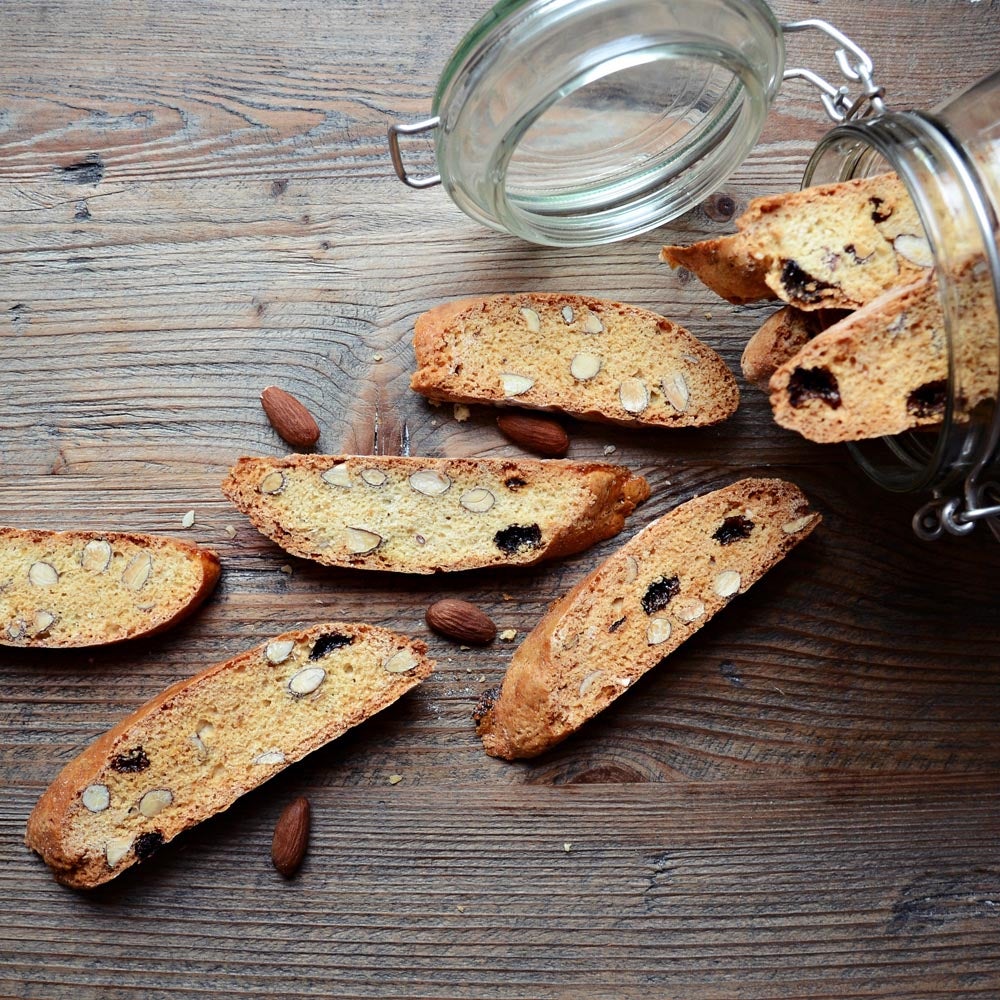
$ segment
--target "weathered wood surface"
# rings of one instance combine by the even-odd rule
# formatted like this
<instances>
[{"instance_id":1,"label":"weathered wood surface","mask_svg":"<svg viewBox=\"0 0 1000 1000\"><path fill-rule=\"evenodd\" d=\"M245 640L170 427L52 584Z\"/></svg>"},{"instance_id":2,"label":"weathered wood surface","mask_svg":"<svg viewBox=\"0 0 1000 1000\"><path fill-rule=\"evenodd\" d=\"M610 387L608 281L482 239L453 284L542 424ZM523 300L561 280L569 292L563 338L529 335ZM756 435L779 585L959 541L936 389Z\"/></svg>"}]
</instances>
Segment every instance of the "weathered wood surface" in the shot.
<instances>
[{"instance_id":1,"label":"weathered wood surface","mask_svg":"<svg viewBox=\"0 0 1000 1000\"><path fill-rule=\"evenodd\" d=\"M759 470L793 478L825 513L824 529L581 735L534 763L510 765L483 756L468 717L477 694L501 678L511 647L466 652L426 633L422 610L436 596L468 596L521 634L615 543L541 570L410 580L329 571L287 557L253 531L217 492L225 468L240 454L284 451L259 411L259 389L277 382L300 396L320 420L323 450L372 450L374 414L380 414L380 449L393 450L405 422L415 454L516 454L481 410L463 425L408 392L413 318L442 298L493 291L564 289L626 299L667 313L709 341L735 369L744 340L767 310L730 307L656 262L658 245L728 228L714 201L659 233L596 251L545 251L475 227L439 192L415 194L391 177L383 134L390 119L423 115L447 52L482 9L454 2L134 2L24 0L0 6L0 524L125 528L182 534L218 549L226 572L218 593L195 619L158 639L77 655L0 651L0 901L0 995L31 998L298 996L375 997L994 998L1000 994L1000 661L996 547L986 540L922 546L908 532L912 499L885 497L860 478L843 449L814 447L772 426L764 399L748 387L737 418L712 431L646 435L578 425L571 457L613 456L648 475L655 493L626 534L691 495ZM440 670L405 702L288 772L116 883L86 897L60 888L20 842L30 806L66 759L164 685L292 625L335 617L364 618L428 639ZM868 45L894 104L927 108L1000 61L1000 12L994 2L775 2L780 17L825 16ZM807 88L789 85L750 161L725 188L734 201L796 185L809 148L826 127ZM314 843L300 878L286 885L268 864L269 834L282 804L301 793L314 802ZM830 67L818 39L794 39L793 60ZM192 508L198 522L182 533L180 517Z\"/></svg>"}]
</instances>

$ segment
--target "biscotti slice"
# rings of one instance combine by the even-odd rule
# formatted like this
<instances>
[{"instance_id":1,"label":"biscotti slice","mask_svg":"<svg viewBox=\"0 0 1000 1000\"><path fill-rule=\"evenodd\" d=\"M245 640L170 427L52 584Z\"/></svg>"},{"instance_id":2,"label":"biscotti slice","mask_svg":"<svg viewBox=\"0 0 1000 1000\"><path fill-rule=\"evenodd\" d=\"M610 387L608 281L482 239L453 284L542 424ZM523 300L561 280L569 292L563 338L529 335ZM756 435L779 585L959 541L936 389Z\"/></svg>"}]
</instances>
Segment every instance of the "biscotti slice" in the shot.
<instances>
[{"instance_id":1,"label":"biscotti slice","mask_svg":"<svg viewBox=\"0 0 1000 1000\"><path fill-rule=\"evenodd\" d=\"M862 309L851 314L803 346L799 352L776 370L770 381L770 401L776 422L816 442L842 442L895 434L913 428L938 424L944 415L948 390L948 346L944 331L944 316L933 272L900 289L891 290ZM984 261L968 261L953 284L959 289L959 309L967 324L964 336L955 339L956 364L967 376L956 395L968 410L997 394L996 329L991 281Z\"/></svg>"},{"instance_id":2,"label":"biscotti slice","mask_svg":"<svg viewBox=\"0 0 1000 1000\"><path fill-rule=\"evenodd\" d=\"M478 731L488 754L510 759L536 756L561 741L608 705L762 575L811 532L820 520L796 486L777 479L748 479L689 501L652 523L557 602L516 651L499 691L488 693L476 709Z\"/></svg>"},{"instance_id":3,"label":"biscotti slice","mask_svg":"<svg viewBox=\"0 0 1000 1000\"><path fill-rule=\"evenodd\" d=\"M414 344L418 368L411 380L411 388L433 399L554 410L592 421L668 427L695 427L721 423L737 409L739 394L735 378L718 355L683 328L654 313L622 303L574 295L537 293L493 296L448 303L423 314L417 319Z\"/></svg>"},{"instance_id":4,"label":"biscotti slice","mask_svg":"<svg viewBox=\"0 0 1000 1000\"><path fill-rule=\"evenodd\" d=\"M770 379L778 367L790 359L811 339L847 315L843 310L821 310L813 312L804 312L787 305L766 320L747 343L741 358L741 368L746 379L764 391L768 391Z\"/></svg>"},{"instance_id":5,"label":"biscotti slice","mask_svg":"<svg viewBox=\"0 0 1000 1000\"><path fill-rule=\"evenodd\" d=\"M858 309L892 286L908 283L927 272L934 262L919 217L904 185L893 172L874 177L806 188L800 191L754 199L738 223L737 234L685 247L666 246L660 258L673 267L685 266L722 297L740 303L776 296L799 309Z\"/></svg>"},{"instance_id":6,"label":"biscotti slice","mask_svg":"<svg viewBox=\"0 0 1000 1000\"><path fill-rule=\"evenodd\" d=\"M221 571L216 553L171 538L119 532L47 531L0 527L0 645L27 647L78 647L112 643L165 630L194 611L214 589Z\"/></svg>"},{"instance_id":7,"label":"biscotti slice","mask_svg":"<svg viewBox=\"0 0 1000 1000\"><path fill-rule=\"evenodd\" d=\"M168 688L122 721L64 767L36 805L28 821L26 842L51 868L58 881L80 889L100 885L147 858L181 832L220 811L291 764L394 702L433 672L423 644L375 626L335 622L287 633Z\"/></svg>"},{"instance_id":8,"label":"biscotti slice","mask_svg":"<svg viewBox=\"0 0 1000 1000\"><path fill-rule=\"evenodd\" d=\"M570 461L416 458L339 455L295 455L284 458L242 458L236 463L221 489L261 532L289 552L327 565L423 574L499 565L527 565L577 552L621 531L626 517L650 494L646 481L620 466Z\"/></svg>"}]
</instances>

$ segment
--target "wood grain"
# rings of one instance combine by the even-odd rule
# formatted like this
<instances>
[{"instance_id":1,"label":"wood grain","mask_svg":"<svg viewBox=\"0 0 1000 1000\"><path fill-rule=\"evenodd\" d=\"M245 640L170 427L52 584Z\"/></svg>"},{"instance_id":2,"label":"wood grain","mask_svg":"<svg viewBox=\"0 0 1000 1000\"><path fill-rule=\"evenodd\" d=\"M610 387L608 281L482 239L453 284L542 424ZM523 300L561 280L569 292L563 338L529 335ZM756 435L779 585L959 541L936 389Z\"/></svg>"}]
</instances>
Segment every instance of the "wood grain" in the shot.
<instances>
[{"instance_id":1,"label":"wood grain","mask_svg":"<svg viewBox=\"0 0 1000 1000\"><path fill-rule=\"evenodd\" d=\"M758 147L717 197L656 233L595 251L539 249L475 226L439 190L417 194L393 178L383 137L389 121L424 116L446 55L484 8L462 3L223 0L23 0L0 10L0 524L156 531L196 540L221 553L224 581L200 615L160 638L76 654L0 650L0 874L0 996L54 999L254 996L584 998L992 1000L1000 994L1000 802L1000 667L995 546L985 538L923 546L909 532L915 498L885 496L862 478L843 448L814 446L774 426L765 399L747 385L738 415L719 428L658 434L571 423L571 457L619 460L648 477L654 491L622 537L689 497L751 473L789 477L823 510L824 528L581 734L536 762L508 764L484 756L469 717L479 693L501 680L512 646L465 650L427 631L423 611L439 596L471 599L520 636L617 542L539 569L415 579L328 570L287 556L251 529L218 492L225 470L239 455L284 453L257 399L269 383L291 390L319 420L321 451L397 451L405 431L414 455L518 455L483 408L462 423L408 391L413 319L446 298L494 292L565 290L622 299L668 314L718 350L732 367L768 307L733 307L657 261L658 246L727 231L749 197L797 186L809 150L826 129L814 92L791 83L777 99ZM165 685L287 628L336 618L369 620L426 639L439 671L402 703L295 767L115 883L85 897L60 888L21 844L25 819L40 791L78 750ZM994 69L1000 58L1000 11L993 0L774 0L779 18L826 17L868 47L894 107L927 107ZM298 879L283 883L267 858L273 825L284 803L302 793L314 804L312 847ZM788 59L834 73L831 52L819 37L794 37ZM407 147L416 171L433 169L427 148Z\"/></svg>"}]
</instances>

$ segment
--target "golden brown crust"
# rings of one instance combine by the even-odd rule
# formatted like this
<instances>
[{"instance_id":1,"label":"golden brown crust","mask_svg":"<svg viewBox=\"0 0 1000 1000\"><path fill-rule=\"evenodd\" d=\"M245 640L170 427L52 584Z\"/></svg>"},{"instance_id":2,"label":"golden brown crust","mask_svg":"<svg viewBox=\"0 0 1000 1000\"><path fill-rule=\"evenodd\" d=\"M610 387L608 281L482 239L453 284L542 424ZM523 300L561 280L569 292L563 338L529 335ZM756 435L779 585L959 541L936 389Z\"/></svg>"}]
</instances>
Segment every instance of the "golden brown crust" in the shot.
<instances>
[{"instance_id":1,"label":"golden brown crust","mask_svg":"<svg viewBox=\"0 0 1000 1000\"><path fill-rule=\"evenodd\" d=\"M741 357L741 368L746 379L763 391L768 391L769 380L778 367L790 359L810 340L843 318L846 313L838 310L822 310L807 313L787 305L766 320L748 342Z\"/></svg>"},{"instance_id":2,"label":"golden brown crust","mask_svg":"<svg viewBox=\"0 0 1000 1000\"><path fill-rule=\"evenodd\" d=\"M683 267L693 272L700 281L721 297L734 304L744 304L778 297L765 281L767 265L764 260L754 258L741 232L720 238L699 242L689 246L663 246L659 258L673 268Z\"/></svg>"},{"instance_id":3,"label":"golden brown crust","mask_svg":"<svg viewBox=\"0 0 1000 1000\"><path fill-rule=\"evenodd\" d=\"M70 648L110 644L161 633L190 616L214 590L221 573L219 558L215 552L175 538L128 532L98 531L53 531L0 527L0 559L5 550L16 545L20 548L37 548L40 552L64 554L71 550L76 561L79 551L89 542L107 542L112 549L128 546L154 554L158 558L196 564L197 570L188 574L188 584L152 609L135 608L126 615L104 622L99 613L108 609L106 587L113 586L113 582L96 573L89 581L92 588L86 626L68 632L59 628L33 635L30 628L19 636L13 624L24 620L12 606L13 587L4 588L0 579L0 645L46 648ZM107 629L98 636L91 634L98 626ZM39 598L50 596L43 590L39 590Z\"/></svg>"},{"instance_id":4,"label":"golden brown crust","mask_svg":"<svg viewBox=\"0 0 1000 1000\"><path fill-rule=\"evenodd\" d=\"M25 841L51 868L58 882L78 888L89 888L109 880L141 859L130 853L112 868L100 850L81 847L71 826L82 811L81 790L108 774L108 761L154 734L162 746L191 754L190 734L185 728L184 700L224 700L227 686L246 679L255 670L262 672L259 695L241 698L239 719L233 723L233 744L239 747L252 738L253 721L265 700L274 699L272 667L261 668L267 646L286 639L307 646L328 633L344 634L357 643L376 644L382 652L411 651L418 662L405 673L386 673L376 691L367 699L327 713L318 728L304 731L282 748L284 761L265 766L240 764L226 760L224 786L215 789L212 775L195 785L187 802L178 801L153 821L163 844L201 820L230 806L239 796L382 709L430 675L434 666L423 643L370 625L333 622L278 636L225 662L215 664L195 676L178 681L129 715L66 765L39 799L28 821ZM177 767L174 787L181 787L185 779ZM162 770L156 776L160 785L166 780ZM308 663L325 661L308 658Z\"/></svg>"},{"instance_id":5,"label":"golden brown crust","mask_svg":"<svg viewBox=\"0 0 1000 1000\"><path fill-rule=\"evenodd\" d=\"M294 455L283 458L240 458L221 489L260 531L290 553L328 565L408 573L446 572L495 565L529 565L575 553L621 531L626 517L650 494L647 482L624 467L600 463L546 460L454 459L360 456ZM443 495L427 498L414 493L409 478L422 470L442 476L447 484ZM530 525L539 532L526 546L501 548L496 535L509 527ZM381 540L368 552L349 552L346 531L359 526ZM489 489L496 505L484 511L470 512L462 500L475 488ZM274 496L259 491L265 476L277 471L286 477L287 486ZM340 466L352 485L342 488L330 487L321 477ZM386 475L385 485L374 493L361 483L366 469Z\"/></svg>"},{"instance_id":6,"label":"golden brown crust","mask_svg":"<svg viewBox=\"0 0 1000 1000\"><path fill-rule=\"evenodd\" d=\"M780 480L748 479L685 503L646 528L582 580L552 607L515 653L497 697L486 699L477 712L478 731L487 754L512 759L536 756L560 742L614 700L720 610L734 594L743 592L813 530L820 520L796 486Z\"/></svg>"}]
</instances>

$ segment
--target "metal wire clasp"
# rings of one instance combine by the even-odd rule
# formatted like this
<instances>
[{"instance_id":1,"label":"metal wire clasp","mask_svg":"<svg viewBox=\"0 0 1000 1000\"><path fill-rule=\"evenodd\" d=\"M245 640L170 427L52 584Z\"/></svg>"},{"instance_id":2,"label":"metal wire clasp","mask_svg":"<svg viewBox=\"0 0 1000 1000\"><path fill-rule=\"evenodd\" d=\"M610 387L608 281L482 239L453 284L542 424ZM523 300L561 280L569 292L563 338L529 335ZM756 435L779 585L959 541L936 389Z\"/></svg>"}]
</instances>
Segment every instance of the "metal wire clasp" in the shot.
<instances>
[{"instance_id":1,"label":"metal wire clasp","mask_svg":"<svg viewBox=\"0 0 1000 1000\"><path fill-rule=\"evenodd\" d=\"M913 528L918 537L928 542L940 539L946 532L955 536L969 535L975 528L978 521L987 522L1000 539L1000 502L1000 483L990 482L976 489L973 496L947 498L939 497L929 502L918 510L913 519ZM988 499L995 502L987 504Z\"/></svg>"},{"instance_id":2,"label":"metal wire clasp","mask_svg":"<svg viewBox=\"0 0 1000 1000\"><path fill-rule=\"evenodd\" d=\"M441 178L439 174L421 178L411 176L407 172L403 162L399 142L399 135L413 135L432 131L439 126L440 120L439 116L434 117L411 123L395 123L389 126L388 133L388 140L391 159L396 173L400 180L409 186L418 189L428 188L441 183Z\"/></svg>"},{"instance_id":3,"label":"metal wire clasp","mask_svg":"<svg viewBox=\"0 0 1000 1000\"><path fill-rule=\"evenodd\" d=\"M829 117L839 124L855 118L885 113L884 88L876 84L873 79L874 67L871 57L858 45L828 22L820 19L808 19L782 24L783 32L790 34L808 30L818 30L834 40L838 45L835 57L841 72L850 82L862 84L862 93L856 97L851 96L850 88L845 84L837 87L814 71L803 66L784 70L783 80L804 79L821 90L821 99Z\"/></svg>"}]
</instances>

